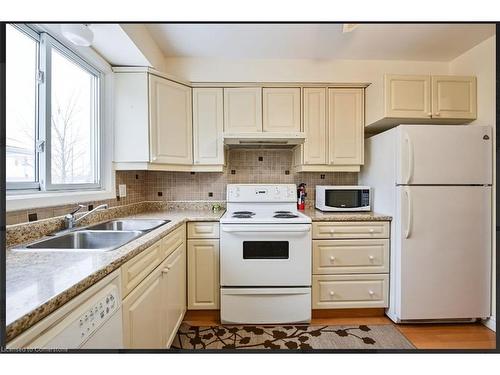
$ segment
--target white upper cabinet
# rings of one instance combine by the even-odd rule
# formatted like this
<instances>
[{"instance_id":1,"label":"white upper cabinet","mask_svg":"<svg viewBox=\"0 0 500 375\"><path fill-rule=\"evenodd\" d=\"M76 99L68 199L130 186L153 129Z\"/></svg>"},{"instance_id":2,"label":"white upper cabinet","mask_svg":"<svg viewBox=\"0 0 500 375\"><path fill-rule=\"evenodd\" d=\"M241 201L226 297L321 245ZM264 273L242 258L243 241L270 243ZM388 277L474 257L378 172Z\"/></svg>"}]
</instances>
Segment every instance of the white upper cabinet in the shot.
<instances>
[{"instance_id":1,"label":"white upper cabinet","mask_svg":"<svg viewBox=\"0 0 500 375\"><path fill-rule=\"evenodd\" d=\"M431 113L430 99L431 95L431 80L429 75L386 75L385 80L385 111L387 117L420 118L431 118Z\"/></svg>"},{"instance_id":2,"label":"white upper cabinet","mask_svg":"<svg viewBox=\"0 0 500 375\"><path fill-rule=\"evenodd\" d=\"M138 162L143 163L148 163L150 158L149 141L149 108L148 85L148 73L144 72L138 73L119 73L114 75L114 161L120 163Z\"/></svg>"},{"instance_id":3,"label":"white upper cabinet","mask_svg":"<svg viewBox=\"0 0 500 375\"><path fill-rule=\"evenodd\" d=\"M300 132L300 88L262 88L263 102L263 132L269 132L285 133L290 132Z\"/></svg>"},{"instance_id":4,"label":"white upper cabinet","mask_svg":"<svg viewBox=\"0 0 500 375\"><path fill-rule=\"evenodd\" d=\"M306 134L306 139L303 145L303 154L304 164L327 164L327 148L328 142L327 133L326 110L326 88L303 88L303 119L304 131Z\"/></svg>"},{"instance_id":5,"label":"white upper cabinet","mask_svg":"<svg viewBox=\"0 0 500 375\"><path fill-rule=\"evenodd\" d=\"M224 132L230 134L262 132L262 89L259 87L247 87L245 88L224 88Z\"/></svg>"},{"instance_id":6,"label":"white upper cabinet","mask_svg":"<svg viewBox=\"0 0 500 375\"><path fill-rule=\"evenodd\" d=\"M432 76L432 117L450 119L456 118L471 119L475 119L477 114L476 81L476 77L468 76Z\"/></svg>"},{"instance_id":7,"label":"white upper cabinet","mask_svg":"<svg viewBox=\"0 0 500 375\"><path fill-rule=\"evenodd\" d=\"M150 132L151 154L150 160L152 163L173 164L187 164L189 165L193 163L192 149L192 119L191 88L150 74L149 84L150 94Z\"/></svg>"},{"instance_id":8,"label":"white upper cabinet","mask_svg":"<svg viewBox=\"0 0 500 375\"><path fill-rule=\"evenodd\" d=\"M456 76L410 75L386 74L383 80L375 82L366 88L366 126L365 130L369 133L376 133L401 124L462 124L469 123L477 117L477 91L476 78L469 76Z\"/></svg>"},{"instance_id":9,"label":"white upper cabinet","mask_svg":"<svg viewBox=\"0 0 500 375\"><path fill-rule=\"evenodd\" d=\"M359 172L361 166L364 162L364 88L335 88L315 87L303 89L303 121L306 140L304 144L296 147L293 154L294 170L298 172L334 172L338 171L353 172Z\"/></svg>"},{"instance_id":10,"label":"white upper cabinet","mask_svg":"<svg viewBox=\"0 0 500 375\"><path fill-rule=\"evenodd\" d=\"M223 88L193 88L193 134L194 156L194 164L205 165L220 165L224 163L224 150L222 134L223 132Z\"/></svg>"},{"instance_id":11,"label":"white upper cabinet","mask_svg":"<svg viewBox=\"0 0 500 375\"><path fill-rule=\"evenodd\" d=\"M364 126L364 94L363 89L328 89L329 104L328 111L329 135L329 163L336 165L359 165L363 164Z\"/></svg>"}]
</instances>

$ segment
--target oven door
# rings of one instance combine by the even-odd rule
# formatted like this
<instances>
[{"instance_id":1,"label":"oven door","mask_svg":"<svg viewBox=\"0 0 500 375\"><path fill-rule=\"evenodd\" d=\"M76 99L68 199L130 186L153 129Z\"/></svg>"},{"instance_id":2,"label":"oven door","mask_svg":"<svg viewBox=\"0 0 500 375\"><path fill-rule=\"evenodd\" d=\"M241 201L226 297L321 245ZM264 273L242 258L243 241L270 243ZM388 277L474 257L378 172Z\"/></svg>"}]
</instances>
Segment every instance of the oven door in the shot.
<instances>
[{"instance_id":1,"label":"oven door","mask_svg":"<svg viewBox=\"0 0 500 375\"><path fill-rule=\"evenodd\" d=\"M221 226L221 286L311 286L311 224L226 224Z\"/></svg>"}]
</instances>

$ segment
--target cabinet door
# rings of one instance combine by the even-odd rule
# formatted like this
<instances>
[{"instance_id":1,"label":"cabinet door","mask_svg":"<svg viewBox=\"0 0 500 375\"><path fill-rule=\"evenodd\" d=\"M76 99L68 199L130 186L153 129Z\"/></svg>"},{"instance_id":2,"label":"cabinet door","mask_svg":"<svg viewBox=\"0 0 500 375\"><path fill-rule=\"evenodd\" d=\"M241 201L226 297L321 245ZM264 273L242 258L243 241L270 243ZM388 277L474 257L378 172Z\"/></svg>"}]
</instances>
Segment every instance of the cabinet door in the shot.
<instances>
[{"instance_id":1,"label":"cabinet door","mask_svg":"<svg viewBox=\"0 0 500 375\"><path fill-rule=\"evenodd\" d=\"M431 118L431 83L430 76L426 75L385 75L385 112L386 117L404 118Z\"/></svg>"},{"instance_id":2,"label":"cabinet door","mask_svg":"<svg viewBox=\"0 0 500 375\"><path fill-rule=\"evenodd\" d=\"M188 240L188 308L197 310L200 309L219 309L219 290L220 286L219 279L219 240Z\"/></svg>"},{"instance_id":3,"label":"cabinet door","mask_svg":"<svg viewBox=\"0 0 500 375\"><path fill-rule=\"evenodd\" d=\"M237 133L262 132L262 92L261 88L255 88L224 88L224 132L233 134Z\"/></svg>"},{"instance_id":4,"label":"cabinet door","mask_svg":"<svg viewBox=\"0 0 500 375\"><path fill-rule=\"evenodd\" d=\"M193 133L194 155L194 163L202 165L207 164L211 165L218 164L222 165L224 162L224 154L222 133L223 131L223 88L193 88Z\"/></svg>"},{"instance_id":5,"label":"cabinet door","mask_svg":"<svg viewBox=\"0 0 500 375\"><path fill-rule=\"evenodd\" d=\"M329 101L329 163L336 165L359 165L363 164L364 128L364 93L363 89L328 89Z\"/></svg>"},{"instance_id":6,"label":"cabinet door","mask_svg":"<svg viewBox=\"0 0 500 375\"><path fill-rule=\"evenodd\" d=\"M283 133L288 132L300 132L300 88L262 88L263 100L263 132L279 132Z\"/></svg>"},{"instance_id":7,"label":"cabinet door","mask_svg":"<svg viewBox=\"0 0 500 375\"><path fill-rule=\"evenodd\" d=\"M192 164L192 121L191 88L150 74L150 129L151 163L176 164Z\"/></svg>"},{"instance_id":8,"label":"cabinet door","mask_svg":"<svg viewBox=\"0 0 500 375\"><path fill-rule=\"evenodd\" d=\"M306 139L303 145L303 156L304 164L327 164L327 145L328 141L327 137L326 114L326 88L303 88L303 117L304 131L306 135Z\"/></svg>"},{"instance_id":9,"label":"cabinet door","mask_svg":"<svg viewBox=\"0 0 500 375\"><path fill-rule=\"evenodd\" d=\"M180 326L186 310L186 248L184 243L165 261L165 266L162 270L163 279L162 280L163 300L161 305L164 318L165 327L161 330L164 332L163 347L169 348L173 341L178 328Z\"/></svg>"},{"instance_id":10,"label":"cabinet door","mask_svg":"<svg viewBox=\"0 0 500 375\"><path fill-rule=\"evenodd\" d=\"M438 118L457 119L475 119L477 114L476 81L476 77L468 76L432 76L432 117Z\"/></svg>"},{"instance_id":11,"label":"cabinet door","mask_svg":"<svg viewBox=\"0 0 500 375\"><path fill-rule=\"evenodd\" d=\"M163 348L163 335L162 330L158 328L162 321L162 311L161 307L162 293L162 277L160 271L154 271L138 285L124 300L122 305L124 348L144 349Z\"/></svg>"}]
</instances>

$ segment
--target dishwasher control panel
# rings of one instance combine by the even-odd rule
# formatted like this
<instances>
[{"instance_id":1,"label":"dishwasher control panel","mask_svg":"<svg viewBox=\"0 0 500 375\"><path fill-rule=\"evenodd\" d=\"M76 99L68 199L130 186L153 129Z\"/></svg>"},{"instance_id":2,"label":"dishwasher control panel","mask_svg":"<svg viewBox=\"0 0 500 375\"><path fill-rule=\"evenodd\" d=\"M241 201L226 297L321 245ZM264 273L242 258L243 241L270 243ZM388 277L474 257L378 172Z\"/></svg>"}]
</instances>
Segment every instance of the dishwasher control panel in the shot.
<instances>
[{"instance_id":1,"label":"dishwasher control panel","mask_svg":"<svg viewBox=\"0 0 500 375\"><path fill-rule=\"evenodd\" d=\"M85 312L81 314L78 320L78 323L80 335L80 343L82 343L88 339L96 330L104 322L118 309L119 303L119 298L117 288L113 288L104 295L92 305Z\"/></svg>"}]
</instances>

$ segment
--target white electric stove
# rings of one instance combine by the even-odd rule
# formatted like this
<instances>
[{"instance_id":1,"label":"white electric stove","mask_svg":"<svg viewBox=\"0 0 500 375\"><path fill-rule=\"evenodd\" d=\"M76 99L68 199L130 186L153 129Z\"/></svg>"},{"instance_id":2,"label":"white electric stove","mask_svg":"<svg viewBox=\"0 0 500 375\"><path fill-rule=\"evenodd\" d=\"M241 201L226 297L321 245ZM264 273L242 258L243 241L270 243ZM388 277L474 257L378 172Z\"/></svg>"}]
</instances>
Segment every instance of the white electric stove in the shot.
<instances>
[{"instance_id":1,"label":"white electric stove","mask_svg":"<svg viewBox=\"0 0 500 375\"><path fill-rule=\"evenodd\" d=\"M296 186L292 184L232 184L227 186L227 211L221 219L220 253L221 305L221 322L226 323L244 323L253 324L306 322L311 319L311 219L296 209Z\"/></svg>"}]
</instances>

